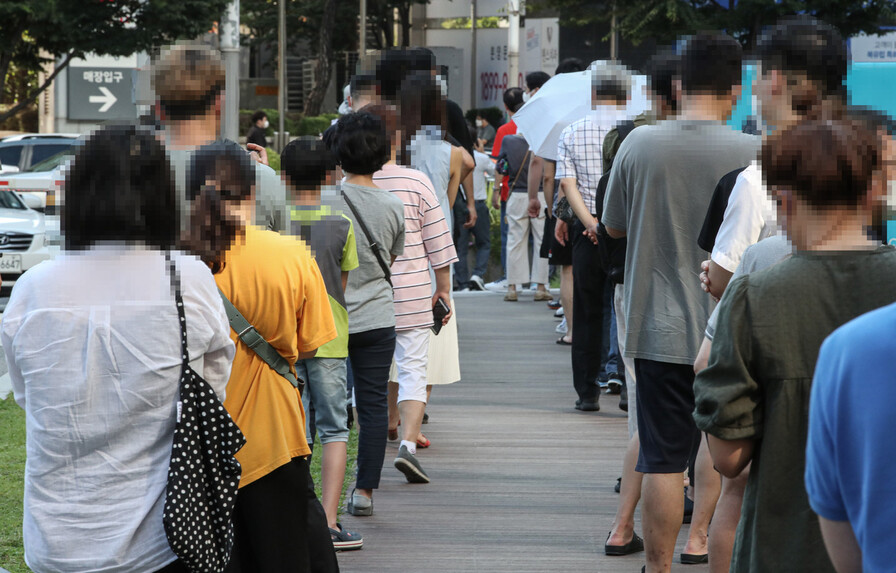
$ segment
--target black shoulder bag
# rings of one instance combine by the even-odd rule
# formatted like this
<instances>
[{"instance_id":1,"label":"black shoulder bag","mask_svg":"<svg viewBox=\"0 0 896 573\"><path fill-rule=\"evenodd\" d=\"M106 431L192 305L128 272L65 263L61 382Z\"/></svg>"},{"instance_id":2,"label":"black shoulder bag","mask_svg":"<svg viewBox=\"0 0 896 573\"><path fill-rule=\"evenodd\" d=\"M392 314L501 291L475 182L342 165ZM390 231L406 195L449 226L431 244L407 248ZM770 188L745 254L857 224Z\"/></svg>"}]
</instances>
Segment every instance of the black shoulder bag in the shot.
<instances>
[{"instance_id":1,"label":"black shoulder bag","mask_svg":"<svg viewBox=\"0 0 896 573\"><path fill-rule=\"evenodd\" d=\"M360 214L343 190L342 196L346 204L352 212L366 239L372 252L373 252L384 274L384 278L389 285L392 286L390 266L386 263L378 244L376 243L360 215Z\"/></svg>"},{"instance_id":2,"label":"black shoulder bag","mask_svg":"<svg viewBox=\"0 0 896 573\"><path fill-rule=\"evenodd\" d=\"M232 518L241 472L240 464L234 456L245 443L245 438L226 410L209 383L192 370L189 363L184 305L176 267L170 256L166 256L178 314L181 338L182 360L176 421L166 489L163 523L167 539L172 550L192 573L221 573L230 559L234 540Z\"/></svg>"},{"instance_id":3,"label":"black shoulder bag","mask_svg":"<svg viewBox=\"0 0 896 573\"><path fill-rule=\"evenodd\" d=\"M601 221L603 206L609 179L612 162L599 180L595 201L598 223L598 251L601 267L608 276L610 280L617 284L623 284L627 243L627 238L615 239L610 237ZM629 120L617 125L618 140L620 144L636 127L633 121Z\"/></svg>"}]
</instances>

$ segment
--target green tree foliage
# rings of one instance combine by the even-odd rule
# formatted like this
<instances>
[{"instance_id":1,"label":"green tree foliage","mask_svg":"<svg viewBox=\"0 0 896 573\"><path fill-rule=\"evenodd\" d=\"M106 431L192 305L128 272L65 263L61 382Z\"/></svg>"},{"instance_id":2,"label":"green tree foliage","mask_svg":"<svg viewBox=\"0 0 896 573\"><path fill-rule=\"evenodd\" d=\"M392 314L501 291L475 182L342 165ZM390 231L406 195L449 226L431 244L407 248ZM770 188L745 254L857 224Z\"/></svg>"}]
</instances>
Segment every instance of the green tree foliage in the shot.
<instances>
[{"instance_id":1,"label":"green tree foliage","mask_svg":"<svg viewBox=\"0 0 896 573\"><path fill-rule=\"evenodd\" d=\"M609 22L615 10L619 33L635 44L647 39L654 39L661 43L669 43L682 35L710 29L724 30L740 40L745 47L752 47L764 27L773 23L783 16L798 14L810 14L837 27L846 38L861 32L877 33L883 25L896 23L896 11L893 0L632 0L534 0L529 13L537 14L539 7L556 10L564 24L581 25L598 21Z\"/></svg>"},{"instance_id":2,"label":"green tree foliage","mask_svg":"<svg viewBox=\"0 0 896 573\"><path fill-rule=\"evenodd\" d=\"M5 98L12 96L17 99L3 102L15 104L0 115L0 123L30 105L72 59L90 53L103 55L124 56L185 38L193 38L210 30L223 12L228 0L0 0L0 71L0 88ZM63 58L52 76L24 96L6 87L12 73L36 72L47 59Z\"/></svg>"},{"instance_id":3,"label":"green tree foliage","mask_svg":"<svg viewBox=\"0 0 896 573\"><path fill-rule=\"evenodd\" d=\"M326 6L326 0L286 0L286 23L287 49L290 54L302 52L316 54L320 47L319 39ZM242 36L241 43L246 46L259 47L265 46L276 52L278 24L278 0L240 0L241 24L247 28L249 33ZM335 4L335 14L331 32L333 51L349 51L358 49L358 0L337 0Z\"/></svg>"}]
</instances>

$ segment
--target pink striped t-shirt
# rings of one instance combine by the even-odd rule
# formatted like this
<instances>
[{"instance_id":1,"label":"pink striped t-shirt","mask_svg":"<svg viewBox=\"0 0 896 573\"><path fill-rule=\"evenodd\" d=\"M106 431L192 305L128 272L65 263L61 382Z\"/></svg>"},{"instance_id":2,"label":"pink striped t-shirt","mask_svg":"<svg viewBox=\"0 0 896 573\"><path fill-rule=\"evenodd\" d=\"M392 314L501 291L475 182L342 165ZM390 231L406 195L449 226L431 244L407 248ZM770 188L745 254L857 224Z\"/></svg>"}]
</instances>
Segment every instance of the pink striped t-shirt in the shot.
<instances>
[{"instance_id":1,"label":"pink striped t-shirt","mask_svg":"<svg viewBox=\"0 0 896 573\"><path fill-rule=\"evenodd\" d=\"M439 269L458 261L452 235L429 178L423 172L392 164L385 166L372 177L378 187L389 191L401 199L404 205L405 225L405 244L404 251L391 266L397 331L431 327L433 323L432 310L433 287L428 268Z\"/></svg>"}]
</instances>

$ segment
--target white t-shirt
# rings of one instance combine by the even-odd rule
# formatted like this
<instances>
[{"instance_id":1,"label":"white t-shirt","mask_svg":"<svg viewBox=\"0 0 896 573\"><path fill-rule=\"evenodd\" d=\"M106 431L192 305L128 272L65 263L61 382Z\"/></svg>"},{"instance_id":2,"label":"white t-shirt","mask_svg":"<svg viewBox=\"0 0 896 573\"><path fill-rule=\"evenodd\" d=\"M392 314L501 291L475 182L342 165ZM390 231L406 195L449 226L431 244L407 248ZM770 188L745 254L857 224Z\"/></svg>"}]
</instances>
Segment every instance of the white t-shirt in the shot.
<instances>
[{"instance_id":1,"label":"white t-shirt","mask_svg":"<svg viewBox=\"0 0 896 573\"><path fill-rule=\"evenodd\" d=\"M738 175L735 185L729 198L723 221L719 229L711 256L711 259L723 268L732 273L736 270L746 248L777 233L777 215L774 202L766 189L758 163L754 161Z\"/></svg>"},{"instance_id":2,"label":"white t-shirt","mask_svg":"<svg viewBox=\"0 0 896 573\"><path fill-rule=\"evenodd\" d=\"M474 155L475 165L473 174L474 196L474 200L487 200L486 178L486 174L490 175L493 179L495 176L495 163L484 153L474 150Z\"/></svg>"},{"instance_id":3,"label":"white t-shirt","mask_svg":"<svg viewBox=\"0 0 896 573\"><path fill-rule=\"evenodd\" d=\"M159 570L176 559L167 542L162 521L182 362L179 320L164 256L156 250L132 246L105 246L76 253L65 253L28 271L17 281L2 320L2 340L16 402L26 411L27 457L25 475L23 534L26 564L36 572L79 571L118 573ZM228 322L213 276L207 266L193 256L173 254L179 270L187 329L188 351L192 365L223 399L235 350Z\"/></svg>"}]
</instances>

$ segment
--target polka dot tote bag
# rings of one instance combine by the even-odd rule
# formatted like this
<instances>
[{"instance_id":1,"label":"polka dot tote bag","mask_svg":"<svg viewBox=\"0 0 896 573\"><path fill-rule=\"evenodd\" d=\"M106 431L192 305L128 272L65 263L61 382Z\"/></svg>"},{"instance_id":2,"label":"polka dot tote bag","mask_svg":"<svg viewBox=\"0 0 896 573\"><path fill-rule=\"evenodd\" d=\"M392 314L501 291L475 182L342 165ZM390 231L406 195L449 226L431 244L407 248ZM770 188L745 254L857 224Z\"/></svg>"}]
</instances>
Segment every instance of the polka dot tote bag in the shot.
<instances>
[{"instance_id":1,"label":"polka dot tote bag","mask_svg":"<svg viewBox=\"0 0 896 573\"><path fill-rule=\"evenodd\" d=\"M245 438L226 410L210 385L190 368L189 364L184 306L173 262L169 260L169 269L174 287L181 332L182 352L182 365L176 423L169 469L163 519L165 531L170 547L188 569L195 573L215 573L223 571L229 561L233 545L233 529L232 518L241 470L235 454L245 443Z\"/></svg>"}]
</instances>

